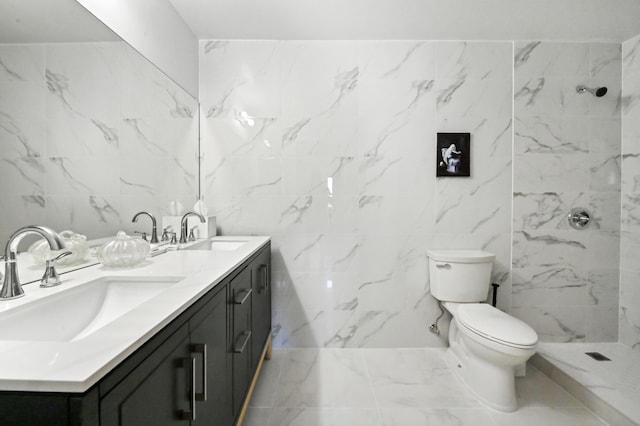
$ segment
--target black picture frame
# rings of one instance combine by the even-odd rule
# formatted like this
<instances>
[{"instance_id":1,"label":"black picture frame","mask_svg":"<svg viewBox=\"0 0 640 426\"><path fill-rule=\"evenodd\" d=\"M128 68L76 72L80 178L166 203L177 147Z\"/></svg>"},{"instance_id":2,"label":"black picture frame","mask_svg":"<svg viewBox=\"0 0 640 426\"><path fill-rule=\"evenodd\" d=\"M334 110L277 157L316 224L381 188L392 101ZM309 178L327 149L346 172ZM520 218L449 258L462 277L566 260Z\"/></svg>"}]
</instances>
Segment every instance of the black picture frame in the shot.
<instances>
[{"instance_id":1,"label":"black picture frame","mask_svg":"<svg viewBox=\"0 0 640 426\"><path fill-rule=\"evenodd\" d=\"M437 133L436 150L436 177L470 177L470 164L471 160L470 143L470 133Z\"/></svg>"}]
</instances>

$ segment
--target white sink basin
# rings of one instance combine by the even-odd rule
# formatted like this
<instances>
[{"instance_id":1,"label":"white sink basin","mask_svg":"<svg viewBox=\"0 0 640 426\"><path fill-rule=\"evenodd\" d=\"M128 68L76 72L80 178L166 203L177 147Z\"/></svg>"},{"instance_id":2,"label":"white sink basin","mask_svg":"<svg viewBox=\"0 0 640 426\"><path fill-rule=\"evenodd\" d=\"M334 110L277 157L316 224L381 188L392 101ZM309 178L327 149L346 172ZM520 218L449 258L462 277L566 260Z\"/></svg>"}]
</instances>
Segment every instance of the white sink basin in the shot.
<instances>
[{"instance_id":1,"label":"white sink basin","mask_svg":"<svg viewBox=\"0 0 640 426\"><path fill-rule=\"evenodd\" d=\"M247 240L206 240L188 247L184 248L184 250L201 250L224 251L232 251L237 249L241 247L247 243Z\"/></svg>"},{"instance_id":2,"label":"white sink basin","mask_svg":"<svg viewBox=\"0 0 640 426\"><path fill-rule=\"evenodd\" d=\"M58 341L62 342L78 340L91 334L182 280L182 277L103 277L59 293L15 308L0 314L0 340L45 341Z\"/></svg>"}]
</instances>

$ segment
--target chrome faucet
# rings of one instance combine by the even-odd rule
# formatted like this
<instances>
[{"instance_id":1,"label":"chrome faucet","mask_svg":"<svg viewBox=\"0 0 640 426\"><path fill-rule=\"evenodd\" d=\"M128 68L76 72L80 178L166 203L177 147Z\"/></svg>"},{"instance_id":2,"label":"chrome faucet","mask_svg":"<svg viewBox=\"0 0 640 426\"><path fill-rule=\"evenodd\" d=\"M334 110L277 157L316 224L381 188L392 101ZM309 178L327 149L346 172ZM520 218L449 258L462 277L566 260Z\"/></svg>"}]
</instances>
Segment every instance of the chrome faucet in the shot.
<instances>
[{"instance_id":1,"label":"chrome faucet","mask_svg":"<svg viewBox=\"0 0 640 426\"><path fill-rule=\"evenodd\" d=\"M40 281L40 287L47 288L57 286L61 284L61 281L57 272L55 268L55 262L63 258L72 254L72 251L66 251L51 259L46 260L45 272L43 276Z\"/></svg>"},{"instance_id":2,"label":"chrome faucet","mask_svg":"<svg viewBox=\"0 0 640 426\"><path fill-rule=\"evenodd\" d=\"M188 239L187 221L188 217L192 216L196 216L200 219L201 223L205 223L205 219L204 216L198 213L194 212L188 212L182 217L181 222L181 236L179 242L182 244L187 243Z\"/></svg>"},{"instance_id":3,"label":"chrome faucet","mask_svg":"<svg viewBox=\"0 0 640 426\"><path fill-rule=\"evenodd\" d=\"M17 267L17 258L16 260L18 245L25 235L38 234L46 240L51 250L60 250L65 248L64 242L58 234L47 227L31 225L18 229L9 239L5 248L5 271L3 283L0 293L0 298L5 300L18 298L25 295L19 279Z\"/></svg>"},{"instance_id":4,"label":"chrome faucet","mask_svg":"<svg viewBox=\"0 0 640 426\"><path fill-rule=\"evenodd\" d=\"M136 223L140 215L145 215L151 218L152 222L151 244L152 243L158 243L157 228L157 223L155 217L151 214L145 211L143 211L138 213L133 217L132 222Z\"/></svg>"}]
</instances>

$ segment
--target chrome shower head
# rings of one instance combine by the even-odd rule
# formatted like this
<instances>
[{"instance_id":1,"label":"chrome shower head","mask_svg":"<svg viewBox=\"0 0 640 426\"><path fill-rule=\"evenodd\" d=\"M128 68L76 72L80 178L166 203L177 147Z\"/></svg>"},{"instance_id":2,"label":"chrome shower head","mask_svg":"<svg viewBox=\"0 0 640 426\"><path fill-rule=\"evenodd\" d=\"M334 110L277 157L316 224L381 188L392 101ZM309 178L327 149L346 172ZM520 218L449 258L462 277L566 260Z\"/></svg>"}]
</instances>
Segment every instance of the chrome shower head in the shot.
<instances>
[{"instance_id":1,"label":"chrome shower head","mask_svg":"<svg viewBox=\"0 0 640 426\"><path fill-rule=\"evenodd\" d=\"M591 88L581 85L580 85L576 87L576 92L581 93L588 92L597 97L603 97L607 92L607 87Z\"/></svg>"}]
</instances>

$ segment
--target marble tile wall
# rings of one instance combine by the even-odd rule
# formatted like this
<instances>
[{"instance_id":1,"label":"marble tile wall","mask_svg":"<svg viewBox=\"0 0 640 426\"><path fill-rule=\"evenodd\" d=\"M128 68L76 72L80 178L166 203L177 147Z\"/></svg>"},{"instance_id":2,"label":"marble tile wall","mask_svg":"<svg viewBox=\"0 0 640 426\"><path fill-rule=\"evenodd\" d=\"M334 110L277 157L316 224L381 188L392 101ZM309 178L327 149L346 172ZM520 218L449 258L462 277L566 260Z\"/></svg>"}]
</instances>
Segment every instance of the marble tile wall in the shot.
<instances>
[{"instance_id":1,"label":"marble tile wall","mask_svg":"<svg viewBox=\"0 0 640 426\"><path fill-rule=\"evenodd\" d=\"M553 42L516 42L514 52L514 136L512 313L533 326L542 340L563 342L576 341L617 341L619 246L620 231L621 127L620 97L621 93L621 50L619 44L560 43ZM593 222L589 229L577 231L569 227L566 217L572 207L586 207L592 212ZM581 84L593 87L608 86L608 93L602 98L576 92L576 86Z\"/></svg>"},{"instance_id":2,"label":"marble tile wall","mask_svg":"<svg viewBox=\"0 0 640 426\"><path fill-rule=\"evenodd\" d=\"M72 229L92 237L111 235L118 230L147 230L147 224L131 225L131 218L136 211L147 210L161 216L169 200L179 200L188 208L197 198L198 103L124 42L103 43L84 43L0 45L0 176L2 200L0 207L0 243L3 248L9 235L19 227L30 224L46 224L56 230Z\"/></svg>"},{"instance_id":3,"label":"marble tile wall","mask_svg":"<svg viewBox=\"0 0 640 426\"><path fill-rule=\"evenodd\" d=\"M223 234L269 234L273 236L274 344L280 347L408 347L445 345L444 339L427 331L440 312L429 291L426 249L434 248L481 248L498 254L493 280L501 283L500 307L509 310L512 176L512 80L513 46L511 42L331 41L209 41L200 42L200 71L202 190L206 202L214 212ZM436 132L471 132L471 178L435 178ZM446 337L446 321L440 324Z\"/></svg>"},{"instance_id":4,"label":"marble tile wall","mask_svg":"<svg viewBox=\"0 0 640 426\"><path fill-rule=\"evenodd\" d=\"M621 254L620 297L620 341L640 351L640 284L638 280L640 269L638 258L640 251L640 105L640 35L623 44L623 75L624 79L623 96L622 176L621 193L622 200L621 217L621 237L620 250Z\"/></svg>"}]
</instances>

